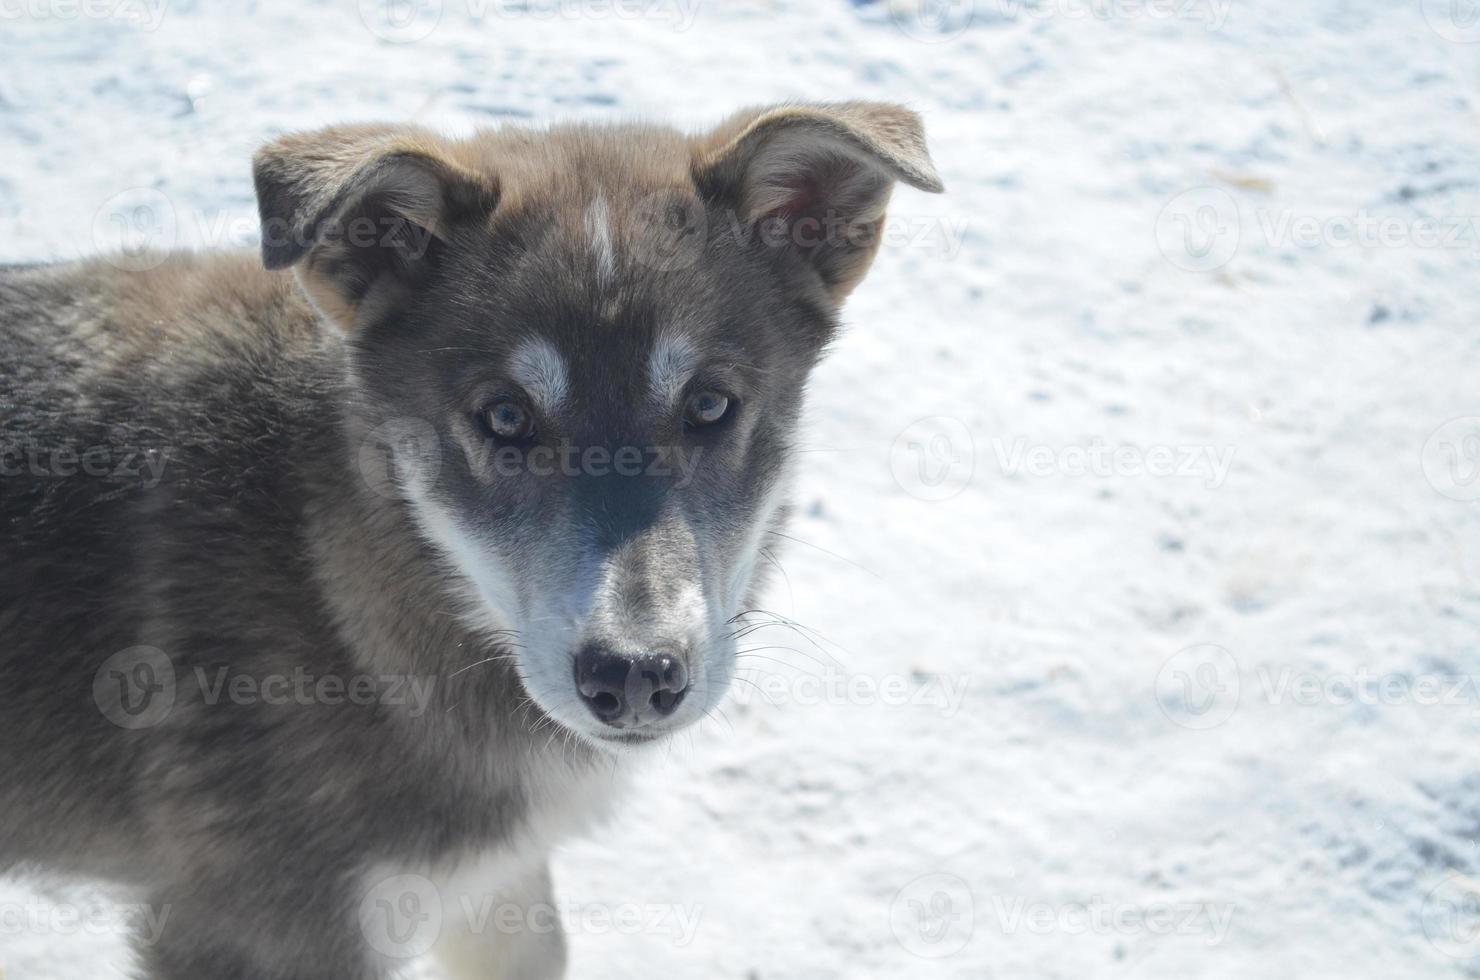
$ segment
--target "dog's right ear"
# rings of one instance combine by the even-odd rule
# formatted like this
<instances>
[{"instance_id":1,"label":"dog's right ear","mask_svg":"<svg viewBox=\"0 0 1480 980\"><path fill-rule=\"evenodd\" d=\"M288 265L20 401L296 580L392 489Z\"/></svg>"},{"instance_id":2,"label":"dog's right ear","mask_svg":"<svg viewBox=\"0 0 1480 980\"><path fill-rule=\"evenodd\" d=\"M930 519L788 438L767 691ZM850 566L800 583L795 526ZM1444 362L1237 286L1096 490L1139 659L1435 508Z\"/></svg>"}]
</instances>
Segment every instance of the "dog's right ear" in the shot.
<instances>
[{"instance_id":1,"label":"dog's right ear","mask_svg":"<svg viewBox=\"0 0 1480 980\"><path fill-rule=\"evenodd\" d=\"M408 126L343 126L284 136L263 147L254 157L254 179L260 214L263 264L271 270L295 266L301 284L319 311L346 331L365 315L381 312L423 280L450 229L461 221L489 214L498 201L497 182L457 163L450 144L426 130Z\"/></svg>"},{"instance_id":2,"label":"dog's right ear","mask_svg":"<svg viewBox=\"0 0 1480 980\"><path fill-rule=\"evenodd\" d=\"M737 209L748 223L766 222L782 232L778 240L813 267L836 303L841 303L865 274L881 241L885 209L895 181L935 194L944 191L927 149L923 124L916 112L888 103L851 102L827 104L789 104L743 110L695 143L695 179L705 196Z\"/></svg>"}]
</instances>

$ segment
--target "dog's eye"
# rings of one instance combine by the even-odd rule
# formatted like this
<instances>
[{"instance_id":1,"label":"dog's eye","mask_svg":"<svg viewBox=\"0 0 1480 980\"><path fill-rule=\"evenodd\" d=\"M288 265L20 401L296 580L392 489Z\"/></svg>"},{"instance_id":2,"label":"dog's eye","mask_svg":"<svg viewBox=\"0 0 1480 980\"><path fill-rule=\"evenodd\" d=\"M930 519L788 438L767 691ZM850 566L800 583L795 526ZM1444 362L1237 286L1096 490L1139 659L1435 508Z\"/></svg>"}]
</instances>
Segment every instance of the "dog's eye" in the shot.
<instances>
[{"instance_id":1,"label":"dog's eye","mask_svg":"<svg viewBox=\"0 0 1480 980\"><path fill-rule=\"evenodd\" d=\"M714 390L704 390L691 396L686 407L685 417L688 424L695 427L713 425L725 419L730 412L732 401L728 396Z\"/></svg>"},{"instance_id":2,"label":"dog's eye","mask_svg":"<svg viewBox=\"0 0 1480 980\"><path fill-rule=\"evenodd\" d=\"M522 441L530 439L534 434L534 415L522 404L513 400L505 399L491 403L483 409L482 416L485 427L497 438L510 441Z\"/></svg>"}]
</instances>

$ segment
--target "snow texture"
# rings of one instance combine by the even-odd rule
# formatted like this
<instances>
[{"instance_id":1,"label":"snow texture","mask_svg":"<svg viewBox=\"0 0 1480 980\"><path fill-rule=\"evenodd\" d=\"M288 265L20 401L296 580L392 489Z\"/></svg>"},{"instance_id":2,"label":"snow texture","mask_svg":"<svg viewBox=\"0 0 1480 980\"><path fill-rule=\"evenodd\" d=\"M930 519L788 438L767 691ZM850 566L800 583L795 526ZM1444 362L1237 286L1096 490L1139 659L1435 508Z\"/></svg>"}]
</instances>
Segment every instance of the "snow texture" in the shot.
<instances>
[{"instance_id":1,"label":"snow texture","mask_svg":"<svg viewBox=\"0 0 1480 980\"><path fill-rule=\"evenodd\" d=\"M740 105L787 99L895 99L923 112L948 195L896 192L889 244L847 309L849 328L811 387L796 523L767 607L809 628L772 632L723 714L646 767L612 831L568 844L554 862L578 978L1315 978L1480 976L1480 783L1474 736L1480 731L1480 367L1477 178L1480 173L1480 22L1470 0L987 0L925 3L872 0L447 0L205 3L180 0L0 0L0 260L61 259L135 243L251 249L256 233L248 161L254 146L283 131L351 120L413 120L455 133L508 122L655 117L700 128ZM82 927L57 914L84 901L73 887L16 879L0 885L0 969L6 980L109 980L127 974L122 908L106 904Z\"/></svg>"}]
</instances>

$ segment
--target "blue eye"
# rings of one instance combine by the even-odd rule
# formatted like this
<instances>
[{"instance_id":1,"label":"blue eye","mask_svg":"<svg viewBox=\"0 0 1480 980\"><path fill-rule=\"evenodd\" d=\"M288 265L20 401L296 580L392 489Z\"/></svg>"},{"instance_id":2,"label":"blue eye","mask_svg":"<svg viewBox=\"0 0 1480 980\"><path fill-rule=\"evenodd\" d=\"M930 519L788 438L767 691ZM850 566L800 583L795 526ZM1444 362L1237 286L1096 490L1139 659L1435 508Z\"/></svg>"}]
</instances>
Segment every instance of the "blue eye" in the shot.
<instances>
[{"instance_id":1,"label":"blue eye","mask_svg":"<svg viewBox=\"0 0 1480 980\"><path fill-rule=\"evenodd\" d=\"M510 441L521 441L529 439L534 435L534 420L532 412L524 405L516 401L506 399L494 402L484 408L482 415L485 426L492 434L498 438Z\"/></svg>"},{"instance_id":2,"label":"blue eye","mask_svg":"<svg viewBox=\"0 0 1480 980\"><path fill-rule=\"evenodd\" d=\"M730 412L732 401L728 396L713 390L704 390L690 397L685 410L685 419L688 424L695 427L712 425L723 420Z\"/></svg>"}]
</instances>

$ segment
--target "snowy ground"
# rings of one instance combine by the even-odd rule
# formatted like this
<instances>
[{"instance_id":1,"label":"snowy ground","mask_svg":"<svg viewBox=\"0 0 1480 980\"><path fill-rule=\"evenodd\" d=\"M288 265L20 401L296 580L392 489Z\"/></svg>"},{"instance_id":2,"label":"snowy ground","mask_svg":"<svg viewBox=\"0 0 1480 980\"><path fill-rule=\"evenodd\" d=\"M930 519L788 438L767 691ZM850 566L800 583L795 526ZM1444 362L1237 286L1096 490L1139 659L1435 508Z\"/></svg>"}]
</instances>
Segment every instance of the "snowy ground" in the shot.
<instances>
[{"instance_id":1,"label":"snowy ground","mask_svg":"<svg viewBox=\"0 0 1480 980\"><path fill-rule=\"evenodd\" d=\"M925 114L948 196L897 193L894 242L848 309L853 329L815 379L800 521L770 605L825 637L753 677L778 705L741 683L735 704L642 778L643 798L621 818L630 832L681 845L624 852L578 841L557 857L558 888L572 908L574 976L623 978L1144 978L1480 976L1480 803L1480 509L1480 229L1480 10L1468 0L976 0L922 22L913 2L652 0L422 0L388 21L383 0L217 4L136 0L0 0L0 260L66 257L154 235L154 243L252 247L251 149L278 131L358 118L414 119L453 131L511 121L651 115L698 127L744 102L853 97L906 101ZM58 916L75 894L0 882L0 971L7 980L97 980L124 975L117 909L84 927Z\"/></svg>"}]
</instances>

